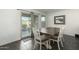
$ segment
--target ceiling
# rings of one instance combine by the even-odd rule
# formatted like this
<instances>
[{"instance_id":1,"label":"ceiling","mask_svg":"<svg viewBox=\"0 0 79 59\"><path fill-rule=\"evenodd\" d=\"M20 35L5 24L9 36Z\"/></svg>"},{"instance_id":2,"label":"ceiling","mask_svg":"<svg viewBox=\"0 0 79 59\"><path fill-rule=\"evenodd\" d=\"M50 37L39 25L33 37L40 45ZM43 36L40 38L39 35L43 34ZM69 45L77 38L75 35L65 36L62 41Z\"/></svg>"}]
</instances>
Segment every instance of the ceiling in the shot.
<instances>
[{"instance_id":1,"label":"ceiling","mask_svg":"<svg viewBox=\"0 0 79 59\"><path fill-rule=\"evenodd\" d=\"M36 10L44 13L47 14L60 11L65 10L66 9L34 9Z\"/></svg>"}]
</instances>

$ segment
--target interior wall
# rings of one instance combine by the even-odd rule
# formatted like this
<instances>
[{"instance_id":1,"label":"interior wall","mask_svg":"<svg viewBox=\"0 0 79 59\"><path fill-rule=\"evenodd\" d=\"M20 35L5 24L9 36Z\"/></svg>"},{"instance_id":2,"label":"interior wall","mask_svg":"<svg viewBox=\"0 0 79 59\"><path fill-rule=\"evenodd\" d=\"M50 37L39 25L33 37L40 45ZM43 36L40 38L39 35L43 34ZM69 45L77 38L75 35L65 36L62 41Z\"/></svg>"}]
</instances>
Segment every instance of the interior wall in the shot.
<instances>
[{"instance_id":1,"label":"interior wall","mask_svg":"<svg viewBox=\"0 0 79 59\"><path fill-rule=\"evenodd\" d=\"M20 40L20 16L19 11L18 11L14 9L0 9L0 45L2 45L15 41Z\"/></svg>"},{"instance_id":2,"label":"interior wall","mask_svg":"<svg viewBox=\"0 0 79 59\"><path fill-rule=\"evenodd\" d=\"M48 14L47 19L47 27L51 27L56 26L60 27L62 25L55 25L54 22L54 16L65 15L66 17L65 22L66 20L66 24L62 26L66 27L65 28L64 33L65 34L73 36L77 33L79 34L79 9L72 9L70 10L63 10L61 11Z\"/></svg>"},{"instance_id":3,"label":"interior wall","mask_svg":"<svg viewBox=\"0 0 79 59\"><path fill-rule=\"evenodd\" d=\"M13 9L0 9L0 46L3 45L16 41L21 39L21 12L27 13L29 10L29 12L33 12L37 14L42 14L42 13L35 10L30 9L32 10L28 9L26 9L26 11L19 10Z\"/></svg>"}]
</instances>

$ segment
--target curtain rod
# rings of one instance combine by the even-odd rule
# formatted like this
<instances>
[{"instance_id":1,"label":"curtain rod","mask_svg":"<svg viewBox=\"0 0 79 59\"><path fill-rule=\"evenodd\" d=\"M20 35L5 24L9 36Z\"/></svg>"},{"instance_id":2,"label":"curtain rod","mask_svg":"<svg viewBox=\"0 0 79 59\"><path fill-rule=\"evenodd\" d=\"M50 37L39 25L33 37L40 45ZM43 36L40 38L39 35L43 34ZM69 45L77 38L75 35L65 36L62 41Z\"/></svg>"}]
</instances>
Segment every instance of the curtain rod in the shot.
<instances>
[{"instance_id":1,"label":"curtain rod","mask_svg":"<svg viewBox=\"0 0 79 59\"><path fill-rule=\"evenodd\" d=\"M19 10L27 12L30 12L32 14L39 14L41 13L37 13L25 10L21 9L16 9Z\"/></svg>"},{"instance_id":2,"label":"curtain rod","mask_svg":"<svg viewBox=\"0 0 79 59\"><path fill-rule=\"evenodd\" d=\"M43 14L32 11L25 10L21 9L16 9L19 10L23 11L28 12L35 15L45 15Z\"/></svg>"}]
</instances>

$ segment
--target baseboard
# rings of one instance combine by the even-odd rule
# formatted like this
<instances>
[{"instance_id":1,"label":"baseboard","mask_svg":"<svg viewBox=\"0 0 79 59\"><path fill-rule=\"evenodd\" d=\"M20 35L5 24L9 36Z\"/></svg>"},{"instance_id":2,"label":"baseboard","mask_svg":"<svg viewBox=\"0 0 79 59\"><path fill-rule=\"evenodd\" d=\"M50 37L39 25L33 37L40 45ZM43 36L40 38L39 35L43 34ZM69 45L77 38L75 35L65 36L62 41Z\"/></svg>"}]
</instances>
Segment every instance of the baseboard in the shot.
<instances>
[{"instance_id":1,"label":"baseboard","mask_svg":"<svg viewBox=\"0 0 79 59\"><path fill-rule=\"evenodd\" d=\"M3 46L16 42L21 40L17 40L3 45L0 45L0 47Z\"/></svg>"},{"instance_id":2,"label":"baseboard","mask_svg":"<svg viewBox=\"0 0 79 59\"><path fill-rule=\"evenodd\" d=\"M21 40L29 38L31 38L31 36L29 36L21 38Z\"/></svg>"},{"instance_id":3,"label":"baseboard","mask_svg":"<svg viewBox=\"0 0 79 59\"><path fill-rule=\"evenodd\" d=\"M65 34L63 35L66 36L67 36L75 38L76 37L71 35Z\"/></svg>"}]
</instances>

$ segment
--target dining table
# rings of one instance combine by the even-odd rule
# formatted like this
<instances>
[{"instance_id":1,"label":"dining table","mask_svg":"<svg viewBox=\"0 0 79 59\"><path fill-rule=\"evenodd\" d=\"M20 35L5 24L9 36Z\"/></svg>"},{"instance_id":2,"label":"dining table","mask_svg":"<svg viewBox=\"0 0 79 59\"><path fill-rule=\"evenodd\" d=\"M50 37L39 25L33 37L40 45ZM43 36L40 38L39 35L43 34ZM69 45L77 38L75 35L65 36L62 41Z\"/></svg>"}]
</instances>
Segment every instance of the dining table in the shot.
<instances>
[{"instance_id":1,"label":"dining table","mask_svg":"<svg viewBox=\"0 0 79 59\"><path fill-rule=\"evenodd\" d=\"M59 32L58 33L59 28L53 28L50 30L46 28L41 28L40 35L44 35L50 38L54 38L54 36L58 36ZM57 31L55 30L58 29ZM54 29L54 30L53 31L53 29Z\"/></svg>"}]
</instances>

